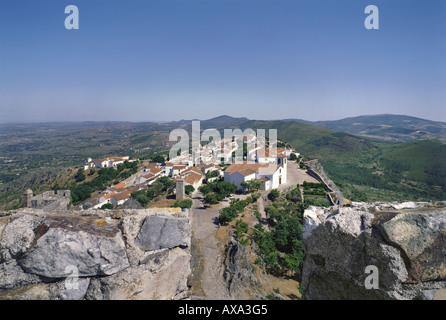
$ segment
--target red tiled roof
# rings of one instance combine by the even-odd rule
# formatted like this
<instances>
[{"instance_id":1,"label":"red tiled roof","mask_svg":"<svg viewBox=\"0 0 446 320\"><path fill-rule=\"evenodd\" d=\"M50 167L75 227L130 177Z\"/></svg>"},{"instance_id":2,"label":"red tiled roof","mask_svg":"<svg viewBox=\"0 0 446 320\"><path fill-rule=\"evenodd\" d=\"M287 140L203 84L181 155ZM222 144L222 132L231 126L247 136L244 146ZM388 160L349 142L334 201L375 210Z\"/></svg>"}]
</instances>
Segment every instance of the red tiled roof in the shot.
<instances>
[{"instance_id":1,"label":"red tiled roof","mask_svg":"<svg viewBox=\"0 0 446 320\"><path fill-rule=\"evenodd\" d=\"M255 162L256 163L250 163L245 162L241 163L233 163L224 171L230 175L237 172L243 175L243 176L247 176L257 172L272 173L276 171L279 166L278 165L266 164L259 163Z\"/></svg>"}]
</instances>

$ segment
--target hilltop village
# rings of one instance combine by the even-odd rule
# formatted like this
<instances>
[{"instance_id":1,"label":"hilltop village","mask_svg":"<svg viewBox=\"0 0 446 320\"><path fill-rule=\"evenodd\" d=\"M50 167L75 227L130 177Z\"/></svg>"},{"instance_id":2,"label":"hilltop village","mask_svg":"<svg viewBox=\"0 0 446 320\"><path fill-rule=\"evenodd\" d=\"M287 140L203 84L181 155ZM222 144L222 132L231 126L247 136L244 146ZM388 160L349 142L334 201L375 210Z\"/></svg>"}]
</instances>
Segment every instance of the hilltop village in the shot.
<instances>
[{"instance_id":1,"label":"hilltop village","mask_svg":"<svg viewBox=\"0 0 446 320\"><path fill-rule=\"evenodd\" d=\"M287 182L287 165L292 153L300 155L290 148L284 147L269 148L268 146L264 148L258 146L256 135L247 135L230 139L223 139L220 144L212 142L200 147L199 157L197 160L197 152L182 152L172 159L168 159L167 155L162 155L164 162L151 162L126 179L110 186L104 190L96 193L81 204L82 208L98 209L106 205L116 207L123 204L132 197L132 192L146 190L159 179L167 176L175 181L183 181L184 187L191 186L195 191L205 182L211 182L217 180L229 181L237 186L238 191L243 191L244 182L255 180L260 183L260 190L269 190L277 188ZM135 162L127 156L114 156L100 159L88 158L83 165L84 170L107 168L117 168L120 164ZM236 153L240 149L245 147L243 159L236 158ZM247 144L257 146L246 151Z\"/></svg>"}]
</instances>

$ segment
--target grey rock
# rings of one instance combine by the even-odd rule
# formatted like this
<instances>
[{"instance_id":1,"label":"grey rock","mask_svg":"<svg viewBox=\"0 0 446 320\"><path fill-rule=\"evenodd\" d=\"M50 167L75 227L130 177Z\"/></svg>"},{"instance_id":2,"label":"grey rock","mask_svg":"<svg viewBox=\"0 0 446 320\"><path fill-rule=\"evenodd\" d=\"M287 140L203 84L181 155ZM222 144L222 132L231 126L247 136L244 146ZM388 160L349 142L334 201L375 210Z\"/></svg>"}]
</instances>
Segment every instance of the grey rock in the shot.
<instances>
[{"instance_id":1,"label":"grey rock","mask_svg":"<svg viewBox=\"0 0 446 320\"><path fill-rule=\"evenodd\" d=\"M191 274L190 229L188 217L178 209L133 209L102 211L98 212L93 210L79 212L69 211L47 213L34 209L23 209L0 217L0 251L2 259L0 263L0 300L42 300L117 299L187 299L191 293L188 281ZM167 246L166 248L144 251L134 243L138 235L145 239L144 232L155 233L156 248ZM164 223L149 224L154 220ZM141 228L147 222L146 229ZM160 227L157 231L153 226Z\"/></svg>"},{"instance_id":2,"label":"grey rock","mask_svg":"<svg viewBox=\"0 0 446 320\"><path fill-rule=\"evenodd\" d=\"M35 215L25 214L27 215L18 215L2 219L10 221L2 229L0 241L0 263L18 257L29 249L33 242L35 237L35 229L39 226L43 219Z\"/></svg>"},{"instance_id":3,"label":"grey rock","mask_svg":"<svg viewBox=\"0 0 446 320\"><path fill-rule=\"evenodd\" d=\"M282 295L275 292L273 294L273 300L285 300L285 299Z\"/></svg>"},{"instance_id":4,"label":"grey rock","mask_svg":"<svg viewBox=\"0 0 446 320\"><path fill-rule=\"evenodd\" d=\"M418 281L428 281L441 279L446 281L446 211L442 210L430 213L421 213L411 212L397 215L396 217L380 225L380 230L387 241L400 248L411 262L409 271L411 280Z\"/></svg>"},{"instance_id":5,"label":"grey rock","mask_svg":"<svg viewBox=\"0 0 446 320\"><path fill-rule=\"evenodd\" d=\"M80 300L84 298L85 296L90 283L90 278L73 278L75 279L70 279L70 281L63 282L63 287L61 288L60 297L61 300Z\"/></svg>"},{"instance_id":6,"label":"grey rock","mask_svg":"<svg viewBox=\"0 0 446 320\"><path fill-rule=\"evenodd\" d=\"M116 209L141 209L143 208L141 204L138 201L133 198L130 198L122 204L117 206Z\"/></svg>"},{"instance_id":7,"label":"grey rock","mask_svg":"<svg viewBox=\"0 0 446 320\"><path fill-rule=\"evenodd\" d=\"M232 237L231 240L226 244L224 258L224 268L223 277L226 282L229 296L236 299L243 299L246 293L255 294L257 293L257 280L252 271L252 266L250 262L248 252L246 248Z\"/></svg>"},{"instance_id":8,"label":"grey rock","mask_svg":"<svg viewBox=\"0 0 446 320\"><path fill-rule=\"evenodd\" d=\"M431 207L425 203L404 203L399 206L395 203L386 204L382 203L377 204L353 203L352 207L328 208L316 214L316 210L312 208L304 213L304 242L306 254L304 261L302 276L302 286L304 299L428 299L439 289L446 287L445 268L445 221L446 213L444 208ZM375 266L377 270L378 288L367 289L366 284L370 275L365 269L369 266ZM394 208L402 208L401 212Z\"/></svg>"},{"instance_id":9,"label":"grey rock","mask_svg":"<svg viewBox=\"0 0 446 320\"><path fill-rule=\"evenodd\" d=\"M189 220L186 218L173 217L167 216L154 215L146 217L140 230L138 235L135 240L135 244L144 251L159 250L157 249L171 248L179 246L190 246L190 233L191 235Z\"/></svg>"},{"instance_id":10,"label":"grey rock","mask_svg":"<svg viewBox=\"0 0 446 320\"><path fill-rule=\"evenodd\" d=\"M19 264L26 272L39 275L50 278L63 278L69 275L67 268L72 266L77 268L79 277L87 276L110 275L127 268L129 264L126 256L125 245L120 233L116 226L107 226L107 222L101 220L99 224L93 220L82 221L85 219L76 219L77 225L70 225L68 218L62 218L46 221L46 228L42 233L32 248L18 260ZM97 225L88 227L92 223Z\"/></svg>"},{"instance_id":11,"label":"grey rock","mask_svg":"<svg viewBox=\"0 0 446 320\"><path fill-rule=\"evenodd\" d=\"M182 299L187 297L189 293L189 288L187 284L187 280L190 275L190 253L186 250L179 248L162 250L161 258L159 253L153 256L154 260L149 263L130 267L120 272L108 277L102 277L93 279L84 298L91 300L126 300L130 299L145 300L162 299L160 300L175 299Z\"/></svg>"},{"instance_id":12,"label":"grey rock","mask_svg":"<svg viewBox=\"0 0 446 320\"><path fill-rule=\"evenodd\" d=\"M19 265L18 267L16 260L10 260L1 264L0 265L0 289L11 289L20 286L24 286L37 283L41 280L37 275L26 273L23 270Z\"/></svg>"}]
</instances>

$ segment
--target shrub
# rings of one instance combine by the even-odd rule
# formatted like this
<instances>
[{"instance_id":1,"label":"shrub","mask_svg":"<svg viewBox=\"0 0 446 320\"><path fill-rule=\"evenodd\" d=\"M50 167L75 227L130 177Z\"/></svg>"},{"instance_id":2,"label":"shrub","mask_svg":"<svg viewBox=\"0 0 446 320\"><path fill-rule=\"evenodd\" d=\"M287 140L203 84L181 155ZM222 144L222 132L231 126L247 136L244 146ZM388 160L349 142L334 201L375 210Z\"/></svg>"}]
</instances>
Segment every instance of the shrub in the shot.
<instances>
[{"instance_id":1,"label":"shrub","mask_svg":"<svg viewBox=\"0 0 446 320\"><path fill-rule=\"evenodd\" d=\"M107 203L100 207L101 210L108 209L112 209L114 208L113 204L109 203Z\"/></svg>"},{"instance_id":2,"label":"shrub","mask_svg":"<svg viewBox=\"0 0 446 320\"><path fill-rule=\"evenodd\" d=\"M174 207L179 207L183 209L188 208L186 209L190 209L192 207L193 203L191 199L186 199L182 200L178 200L171 206Z\"/></svg>"},{"instance_id":3,"label":"shrub","mask_svg":"<svg viewBox=\"0 0 446 320\"><path fill-rule=\"evenodd\" d=\"M191 185L186 185L185 188L185 193L188 195L194 192L195 190L195 188Z\"/></svg>"},{"instance_id":4,"label":"shrub","mask_svg":"<svg viewBox=\"0 0 446 320\"><path fill-rule=\"evenodd\" d=\"M269 198L272 202L273 201L279 197L280 196L280 192L276 189L272 189L268 195L268 200Z\"/></svg>"}]
</instances>

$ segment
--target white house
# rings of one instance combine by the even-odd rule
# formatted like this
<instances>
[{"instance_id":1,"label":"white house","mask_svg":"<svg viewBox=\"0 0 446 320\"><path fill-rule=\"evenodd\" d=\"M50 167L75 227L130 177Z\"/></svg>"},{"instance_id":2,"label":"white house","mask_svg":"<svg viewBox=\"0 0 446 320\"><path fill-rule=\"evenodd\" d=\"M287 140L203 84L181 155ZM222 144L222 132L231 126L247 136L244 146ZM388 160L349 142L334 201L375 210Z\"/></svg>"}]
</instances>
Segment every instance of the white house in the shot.
<instances>
[{"instance_id":1,"label":"white house","mask_svg":"<svg viewBox=\"0 0 446 320\"><path fill-rule=\"evenodd\" d=\"M126 202L131 196L132 195L128 192L120 192L122 193L114 194L110 197L110 202L115 206L121 205L122 204Z\"/></svg>"},{"instance_id":2,"label":"white house","mask_svg":"<svg viewBox=\"0 0 446 320\"><path fill-rule=\"evenodd\" d=\"M233 183L236 184L239 189L242 189L241 183L244 182L249 181L253 179L257 179L263 182L263 189L267 190L279 187L282 183L286 182L286 178L284 178L285 171L282 166L273 164L261 163L256 163L244 162L242 163L235 163L229 166L224 172L224 179Z\"/></svg>"}]
</instances>

